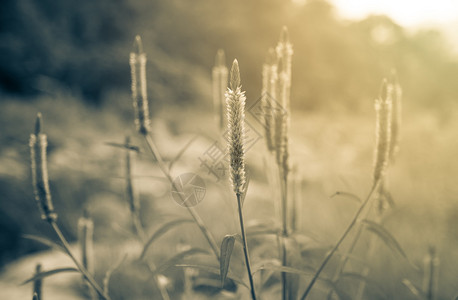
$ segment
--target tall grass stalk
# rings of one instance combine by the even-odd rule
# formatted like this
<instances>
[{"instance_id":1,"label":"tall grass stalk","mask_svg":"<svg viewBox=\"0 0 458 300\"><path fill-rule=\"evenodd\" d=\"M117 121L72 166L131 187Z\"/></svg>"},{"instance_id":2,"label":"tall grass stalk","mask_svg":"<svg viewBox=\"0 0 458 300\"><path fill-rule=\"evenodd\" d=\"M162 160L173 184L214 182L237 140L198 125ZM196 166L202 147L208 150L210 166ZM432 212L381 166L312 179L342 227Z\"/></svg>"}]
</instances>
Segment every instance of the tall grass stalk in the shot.
<instances>
[{"instance_id":1,"label":"tall grass stalk","mask_svg":"<svg viewBox=\"0 0 458 300\"><path fill-rule=\"evenodd\" d=\"M275 115L275 147L276 159L278 167L280 180L281 200L282 243L282 266L288 266L286 240L289 234L288 215L288 186L289 164L289 137L288 133L290 124L290 99L291 77L291 70L293 50L289 39L287 27L283 27L280 40L275 49L279 64L278 73L278 96L281 102L282 110L276 110ZM283 271L281 275L282 287L282 299L286 300L288 296L287 281L287 274Z\"/></svg>"},{"instance_id":2,"label":"tall grass stalk","mask_svg":"<svg viewBox=\"0 0 458 300\"><path fill-rule=\"evenodd\" d=\"M227 116L228 132L228 150L230 158L230 176L233 188L236 195L237 201L239 220L242 238L245 263L250 284L251 298L255 300L256 296L247 243L244 223L242 199L242 195L246 192L245 187L246 179L244 158L245 156L244 148L245 136L244 124L245 114L245 94L241 89L240 73L239 68L238 61L234 60L231 70L230 77L230 86L226 93Z\"/></svg>"},{"instance_id":3,"label":"tall grass stalk","mask_svg":"<svg viewBox=\"0 0 458 300\"><path fill-rule=\"evenodd\" d=\"M424 272L422 288L426 296L426 300L436 300L437 296L439 277L439 264L440 262L436 252L436 248L434 246L430 246L427 255L424 260Z\"/></svg>"},{"instance_id":4,"label":"tall grass stalk","mask_svg":"<svg viewBox=\"0 0 458 300\"><path fill-rule=\"evenodd\" d=\"M301 298L301 300L305 300L322 271L342 243L346 238L356 224L358 220L365 210L366 206L378 191L383 179L389 160L389 153L391 138L391 126L392 106L391 89L386 80L383 80L381 91L379 98L375 100L376 120L376 139L374 155L373 182L372 187L367 197L362 203L344 232L332 250L328 253L316 272ZM360 227L350 248L353 249L362 229ZM342 265L338 270L340 273L343 269ZM345 259L344 264L346 263L346 254L343 259Z\"/></svg>"},{"instance_id":5,"label":"tall grass stalk","mask_svg":"<svg viewBox=\"0 0 458 300\"><path fill-rule=\"evenodd\" d=\"M140 73L141 80L138 82L138 74L136 71L136 64L132 62L132 57L145 57L144 63L146 66L146 55L142 52L141 43L141 38L137 35L136 40L135 47L138 52L131 53L131 60L132 92L132 96L136 110L136 117L135 122L137 130L143 137L155 161L160 169L171 185L174 190L176 190L175 184L169 170L164 162L160 153L154 141L149 133L150 131L150 123L149 118L141 118L149 115L148 108L148 100L146 94L147 86L146 75L143 76L141 72ZM185 206L191 216L199 228L209 244L219 262L219 250L214 238L198 214L193 207ZM142 93L142 97L139 97L137 92L138 88L146 93Z\"/></svg>"},{"instance_id":6,"label":"tall grass stalk","mask_svg":"<svg viewBox=\"0 0 458 300\"><path fill-rule=\"evenodd\" d=\"M132 175L132 162L130 146L130 137L127 136L125 139L125 147L126 151L125 162L126 195L129 205L133 226L134 231L138 238L144 247L147 240L146 234L140 218L140 206L139 202L138 197L135 196ZM159 276L156 272L156 267L154 263L147 261L144 263L152 275L155 285L157 286L163 300L169 300L170 298L167 290L160 280Z\"/></svg>"},{"instance_id":7,"label":"tall grass stalk","mask_svg":"<svg viewBox=\"0 0 458 300\"><path fill-rule=\"evenodd\" d=\"M32 176L35 194L35 197L42 215L42 219L46 220L51 226L60 240L65 251L75 264L79 271L93 288L95 289L101 299L110 300L109 296L105 294L94 278L82 264L78 260L71 250L68 242L56 222L57 218L57 214L54 212L49 187L47 168L47 158L46 154L47 142L45 134L41 133L42 127L42 121L41 114L38 112L35 126L35 130L34 134L31 134L29 143L31 154L31 162Z\"/></svg>"},{"instance_id":8,"label":"tall grass stalk","mask_svg":"<svg viewBox=\"0 0 458 300\"><path fill-rule=\"evenodd\" d=\"M262 76L262 109L263 117L265 128L265 132L266 144L268 151L272 153L275 149L274 140L274 132L275 118L274 120L275 113L272 101L276 99L277 71L277 62L275 50L272 48L270 48L266 57L266 61L263 65Z\"/></svg>"},{"instance_id":9,"label":"tall grass stalk","mask_svg":"<svg viewBox=\"0 0 458 300\"><path fill-rule=\"evenodd\" d=\"M390 137L388 155L388 160L387 164L394 164L395 158L399 151L400 137L400 130L402 118L401 119L402 109L402 90L399 84L395 70L392 70L391 77L387 87L387 97L391 98L392 105L389 123L390 123ZM386 197L389 193L387 189L388 175L387 173L382 178L378 193L375 220L374 220L377 224L382 222L384 212L387 205L386 201ZM372 235L369 239L368 249L366 256L368 261L371 261L373 255L376 249L376 241L375 236ZM366 285L366 281L361 281L359 285L355 299L358 300L362 299ZM366 265L361 274L363 276L368 276L370 272L370 268ZM388 173L389 170L385 171Z\"/></svg>"},{"instance_id":10,"label":"tall grass stalk","mask_svg":"<svg viewBox=\"0 0 458 300\"><path fill-rule=\"evenodd\" d=\"M41 278L37 278L39 279L34 280L33 285L33 293L38 299L42 299L42 293L43 279ZM37 264L35 268L35 272L36 274L40 273L42 269L42 265L41 264Z\"/></svg>"},{"instance_id":11,"label":"tall grass stalk","mask_svg":"<svg viewBox=\"0 0 458 300\"><path fill-rule=\"evenodd\" d=\"M385 172L389 163L394 161L394 156L398 150L398 143L395 147L391 146L399 141L398 135L399 131L398 129L393 139L392 127L399 129L400 119L400 112L393 108L400 109L400 98L396 99L399 105L395 106L388 103L394 103L395 95L394 81L390 82L384 80L381 87L380 98L376 100L375 104L376 114L376 140L374 170L374 180L380 179L380 183L376 193L375 199L377 202L375 222L380 223L382 219L385 204L383 199L387 192L386 187L387 178ZM332 280L336 282L344 270L349 258L349 254L353 252L363 232L363 225L359 224L357 231L351 242L349 247L341 258L340 262L337 267ZM369 240L369 244L366 257L370 258L375 250L375 237L371 236ZM362 299L365 283L363 280L359 285L355 299ZM361 275L367 276L370 270L365 266ZM329 300L333 292L331 290L328 297ZM383 104L383 99L386 99L387 104ZM365 217L371 209L370 207L366 212ZM396 89L400 91L399 84ZM396 149L396 152L391 150Z\"/></svg>"},{"instance_id":12,"label":"tall grass stalk","mask_svg":"<svg viewBox=\"0 0 458 300\"><path fill-rule=\"evenodd\" d=\"M224 111L225 93L227 88L228 78L228 69L226 66L225 52L221 48L217 52L215 60L215 65L212 70L213 99L215 112L215 118L221 132L224 128Z\"/></svg>"},{"instance_id":13,"label":"tall grass stalk","mask_svg":"<svg viewBox=\"0 0 458 300\"><path fill-rule=\"evenodd\" d=\"M94 265L94 258L93 237L94 225L93 221L90 217L87 209L85 209L82 217L78 221L77 227L78 229L78 239L80 247L81 255L81 260L82 264L90 274L94 275L95 268ZM93 300L97 299L97 295L91 286L87 282L83 275L83 283L86 290L89 298Z\"/></svg>"},{"instance_id":14,"label":"tall grass stalk","mask_svg":"<svg viewBox=\"0 0 458 300\"><path fill-rule=\"evenodd\" d=\"M31 134L29 142L31 158L31 165L32 177L35 199L41 213L41 218L50 222L57 220L57 215L54 211L49 185L47 162L47 136L41 132L42 126L42 118L41 113L38 113L35 124L35 130L34 134Z\"/></svg>"}]
</instances>

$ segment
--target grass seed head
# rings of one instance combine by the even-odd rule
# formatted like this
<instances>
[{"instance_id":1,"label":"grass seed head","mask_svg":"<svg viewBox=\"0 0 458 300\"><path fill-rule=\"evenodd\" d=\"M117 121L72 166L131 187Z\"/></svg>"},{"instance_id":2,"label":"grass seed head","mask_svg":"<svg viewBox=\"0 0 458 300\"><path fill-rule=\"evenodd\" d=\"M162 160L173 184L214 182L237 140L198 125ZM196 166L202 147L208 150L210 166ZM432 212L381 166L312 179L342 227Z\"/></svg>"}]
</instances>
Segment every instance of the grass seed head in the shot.
<instances>
[{"instance_id":1,"label":"grass seed head","mask_svg":"<svg viewBox=\"0 0 458 300\"><path fill-rule=\"evenodd\" d=\"M399 151L399 148L401 137L400 133L402 120L402 89L398 81L396 70L392 70L391 76L390 83L392 87L392 107L391 130L391 136L390 151L389 155L391 162L394 162L396 156Z\"/></svg>"},{"instance_id":2,"label":"grass seed head","mask_svg":"<svg viewBox=\"0 0 458 300\"><path fill-rule=\"evenodd\" d=\"M274 108L272 105L275 96L271 93L276 89L271 86L277 83L271 78L276 77L275 71L272 66L276 64L275 57L275 51L271 48L268 53L266 58L266 62L263 66L262 75L262 97L261 101L262 113L262 117L264 122L265 128L266 145L268 150L272 153L275 149L274 144Z\"/></svg>"},{"instance_id":3,"label":"grass seed head","mask_svg":"<svg viewBox=\"0 0 458 300\"><path fill-rule=\"evenodd\" d=\"M137 34L134 44L134 51L130 53L130 60L129 60L131 71L131 87L134 110L135 110L135 124L138 132L144 135L148 133L150 125L147 91L146 70L146 63L147 59L143 49L141 38Z\"/></svg>"},{"instance_id":4,"label":"grass seed head","mask_svg":"<svg viewBox=\"0 0 458 300\"><path fill-rule=\"evenodd\" d=\"M231 77L230 86L226 93L227 118L228 122L228 148L230 159L230 175L233 188L235 193L239 195L243 193L244 185L246 181L244 154L244 143L245 133L244 129L245 109L245 93L241 91L239 67L237 60L234 60L231 70Z\"/></svg>"},{"instance_id":5,"label":"grass seed head","mask_svg":"<svg viewBox=\"0 0 458 300\"><path fill-rule=\"evenodd\" d=\"M389 157L391 138L391 127L392 105L392 87L388 83L386 79L383 81L379 98L375 100L376 122L376 142L374 158L374 169L373 173L374 185L377 181L381 180L387 168Z\"/></svg>"},{"instance_id":6,"label":"grass seed head","mask_svg":"<svg viewBox=\"0 0 458 300\"><path fill-rule=\"evenodd\" d=\"M34 134L31 134L29 142L31 158L32 181L33 181L34 192L37 203L40 210L42 219L52 222L57 219L57 215L54 210L49 185L47 162L47 138L45 134L41 133L42 123L41 113L38 113L35 125L35 130Z\"/></svg>"}]
</instances>

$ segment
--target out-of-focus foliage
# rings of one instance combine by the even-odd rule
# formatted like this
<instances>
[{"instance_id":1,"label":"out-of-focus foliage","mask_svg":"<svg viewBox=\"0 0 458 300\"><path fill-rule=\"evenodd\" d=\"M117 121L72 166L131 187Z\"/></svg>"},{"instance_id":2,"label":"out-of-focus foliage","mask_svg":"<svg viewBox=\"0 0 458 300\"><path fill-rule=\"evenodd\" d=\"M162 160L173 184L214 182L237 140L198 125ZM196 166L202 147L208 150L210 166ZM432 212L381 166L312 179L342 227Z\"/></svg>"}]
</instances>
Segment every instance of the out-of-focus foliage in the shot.
<instances>
[{"instance_id":1,"label":"out-of-focus foliage","mask_svg":"<svg viewBox=\"0 0 458 300\"><path fill-rule=\"evenodd\" d=\"M3 90L23 94L34 94L48 88L50 82L69 87L91 101L100 102L105 92L110 89L129 88L129 76L127 58L135 33L144 36L147 54L152 63L149 71L150 77L158 86L152 93L152 98L162 96L155 90L171 88L177 93L171 100L180 102L202 97L189 82L193 73L183 69L193 65L210 71L217 48L225 48L229 61L236 57L240 62L243 80L249 102L258 98L260 91L260 71L268 47L276 44L282 25L288 25L295 51L293 70L293 106L300 108L358 109L371 106L381 78L387 76L391 68L396 68L408 99L422 107L444 109L458 97L458 87L453 80L458 77L458 60L453 57L440 33L433 31L408 32L384 16L372 16L356 22L338 20L332 6L323 0L309 0L303 6L281 0L246 1L234 0L211 1L203 0L188 1L176 0L58 1L7 0L2 3L0 19L0 85ZM171 65L175 60L188 63Z\"/></svg>"}]
</instances>

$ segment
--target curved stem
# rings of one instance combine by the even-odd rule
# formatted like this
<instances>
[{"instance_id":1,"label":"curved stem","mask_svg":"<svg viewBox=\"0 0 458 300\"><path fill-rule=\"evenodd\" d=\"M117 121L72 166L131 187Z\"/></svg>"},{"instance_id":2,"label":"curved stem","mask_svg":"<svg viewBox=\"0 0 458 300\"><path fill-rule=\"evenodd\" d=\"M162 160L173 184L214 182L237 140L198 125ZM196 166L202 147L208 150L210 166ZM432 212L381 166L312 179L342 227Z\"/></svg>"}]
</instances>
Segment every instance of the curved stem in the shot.
<instances>
[{"instance_id":1,"label":"curved stem","mask_svg":"<svg viewBox=\"0 0 458 300\"><path fill-rule=\"evenodd\" d=\"M219 261L220 257L219 250L215 240L194 208L185 206L193 219L199 228L209 244L218 261ZM166 167L158 150L154 142L151 137L147 134L143 134L147 144L154 158L157 162L159 167L168 180L172 186L172 188L176 189L174 181Z\"/></svg>"},{"instance_id":2,"label":"curved stem","mask_svg":"<svg viewBox=\"0 0 458 300\"><path fill-rule=\"evenodd\" d=\"M349 259L349 254L353 253L353 252L356 247L358 241L363 231L363 227L362 224L359 224L355 235L347 251L342 255L341 260L339 264L336 269L336 271L332 279L332 282L336 282L343 271ZM333 290L331 290L328 295L328 299L331 299L332 293L333 295ZM367 209L366 213L366 217L367 217L368 211ZM369 210L371 209L370 207Z\"/></svg>"},{"instance_id":3,"label":"curved stem","mask_svg":"<svg viewBox=\"0 0 458 300\"><path fill-rule=\"evenodd\" d=\"M56 233L62 243L63 246L69 256L73 261L79 270L86 279L88 282L95 290L101 298L107 300L111 300L109 296L108 295L104 293L103 289L99 286L93 277L80 263L76 258L72 252L71 252L69 243L68 242L61 231L59 227L55 221L51 221L50 223L52 227Z\"/></svg>"},{"instance_id":4,"label":"curved stem","mask_svg":"<svg viewBox=\"0 0 458 300\"><path fill-rule=\"evenodd\" d=\"M251 296L253 300L256 300L256 296L255 291L253 278L251 270L251 266L249 256L246 238L245 228L243 219L243 215L241 199L241 195L238 193L235 195L237 196L238 210L240 225L243 244L244 255L245 257L245 262L249 279L251 290Z\"/></svg>"},{"instance_id":5,"label":"curved stem","mask_svg":"<svg viewBox=\"0 0 458 300\"><path fill-rule=\"evenodd\" d=\"M335 253L341 244L345 239L349 233L356 223L359 217L368 203L371 198L373 194L376 190L381 180L377 180L373 185L367 197L358 210L355 214L350 223L336 244L333 248L327 255L316 272L301 298L301 300L305 300L315 283L321 273L329 261Z\"/></svg>"}]
</instances>

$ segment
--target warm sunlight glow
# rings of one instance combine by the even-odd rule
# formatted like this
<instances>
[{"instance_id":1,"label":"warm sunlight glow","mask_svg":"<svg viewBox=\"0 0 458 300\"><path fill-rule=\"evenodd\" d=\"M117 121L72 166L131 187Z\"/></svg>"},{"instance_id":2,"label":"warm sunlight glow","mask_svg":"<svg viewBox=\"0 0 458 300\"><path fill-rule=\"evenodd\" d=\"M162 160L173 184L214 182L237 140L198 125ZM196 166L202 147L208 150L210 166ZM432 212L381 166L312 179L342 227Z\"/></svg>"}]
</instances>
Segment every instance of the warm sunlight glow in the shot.
<instances>
[{"instance_id":1,"label":"warm sunlight glow","mask_svg":"<svg viewBox=\"0 0 458 300\"><path fill-rule=\"evenodd\" d=\"M421 25L425 23L438 23L449 22L458 19L458 1L452 0L421 1L415 0L386 0L382 1L374 0L332 0L331 2L335 5L342 16L348 18L362 18L369 14L386 14L402 25L409 26Z\"/></svg>"}]
</instances>

